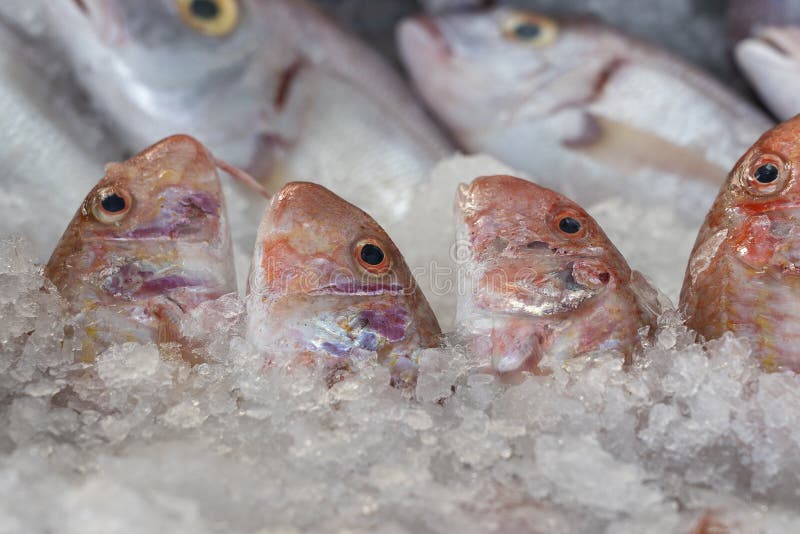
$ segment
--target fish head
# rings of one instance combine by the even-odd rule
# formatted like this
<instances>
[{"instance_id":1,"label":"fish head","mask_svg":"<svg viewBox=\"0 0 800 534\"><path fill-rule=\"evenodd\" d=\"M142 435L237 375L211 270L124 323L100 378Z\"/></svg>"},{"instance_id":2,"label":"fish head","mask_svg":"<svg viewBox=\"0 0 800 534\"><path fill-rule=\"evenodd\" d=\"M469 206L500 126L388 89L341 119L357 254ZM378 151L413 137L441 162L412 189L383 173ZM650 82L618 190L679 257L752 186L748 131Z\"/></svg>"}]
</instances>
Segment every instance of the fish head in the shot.
<instances>
[{"instance_id":1,"label":"fish head","mask_svg":"<svg viewBox=\"0 0 800 534\"><path fill-rule=\"evenodd\" d=\"M460 243L464 244L468 252L462 255L468 259L465 268L469 279L465 304L470 310L458 309L461 317L473 314L540 318L557 317L575 310L607 291L627 284L631 277L631 271L624 259L598 225L580 206L560 194L529 181L509 176L487 176L475 179L471 184L460 186L457 197Z\"/></svg>"},{"instance_id":2,"label":"fish head","mask_svg":"<svg viewBox=\"0 0 800 534\"><path fill-rule=\"evenodd\" d=\"M723 253L730 254L751 269L760 272L766 271L779 276L800 274L800 145L797 141L800 134L800 115L779 125L764 134L738 161L723 186L701 229L693 256L695 262L700 246L717 243L714 248L699 256L709 256L712 261L702 261L703 266L712 263L714 254ZM689 275L696 276L691 265ZM729 246L719 247L724 242Z\"/></svg>"},{"instance_id":3,"label":"fish head","mask_svg":"<svg viewBox=\"0 0 800 534\"><path fill-rule=\"evenodd\" d=\"M272 103L287 91L284 87L292 76L297 55L292 43L297 39L297 24L285 18L284 2L259 2L252 0L56 0L47 3L53 31L94 106L102 110L113 124L115 132L126 147L137 151L152 141L177 131L192 133L224 157L244 167L255 157L256 133L265 124L290 129L295 125L276 126Z\"/></svg>"},{"instance_id":4,"label":"fish head","mask_svg":"<svg viewBox=\"0 0 800 534\"><path fill-rule=\"evenodd\" d=\"M65 42L74 41L77 46L67 48L78 56L81 64L115 74L106 78L105 83L112 84L117 91L131 90L178 91L185 87L217 85L222 78L230 80L251 56L258 40L254 38L254 23L248 17L248 3L241 0L147 0L138 3L121 0L54 0L49 7L55 27Z\"/></svg>"},{"instance_id":5,"label":"fish head","mask_svg":"<svg viewBox=\"0 0 800 534\"><path fill-rule=\"evenodd\" d=\"M76 311L106 306L146 308L150 302L167 300L184 312L202 302L236 290L230 235L219 178L212 158L203 145L191 137L179 135L162 140L127 161L108 165L105 175L86 197L46 265L45 275L50 278Z\"/></svg>"},{"instance_id":6,"label":"fish head","mask_svg":"<svg viewBox=\"0 0 800 534\"><path fill-rule=\"evenodd\" d=\"M601 91L610 70L619 65L620 43L616 34L591 21L559 21L537 13L504 7L485 10L451 13L407 19L399 27L398 40L401 56L419 90L429 105L455 133L461 141L483 131L500 128L524 116L541 116L590 99Z\"/></svg>"},{"instance_id":7,"label":"fish head","mask_svg":"<svg viewBox=\"0 0 800 534\"><path fill-rule=\"evenodd\" d=\"M786 120L800 112L797 95L800 90L800 26L769 26L757 30L756 34L739 42L735 48L735 58L740 68L748 78L764 102L779 119Z\"/></svg>"},{"instance_id":8,"label":"fish head","mask_svg":"<svg viewBox=\"0 0 800 534\"><path fill-rule=\"evenodd\" d=\"M434 346L440 331L435 317L398 249L383 229L367 214L320 185L304 182L295 182L286 185L273 199L260 224L248 288L248 336L261 349L312 353L327 364L337 366L361 354L377 353L379 361L387 361L399 369L400 360L407 362L416 348Z\"/></svg>"}]
</instances>

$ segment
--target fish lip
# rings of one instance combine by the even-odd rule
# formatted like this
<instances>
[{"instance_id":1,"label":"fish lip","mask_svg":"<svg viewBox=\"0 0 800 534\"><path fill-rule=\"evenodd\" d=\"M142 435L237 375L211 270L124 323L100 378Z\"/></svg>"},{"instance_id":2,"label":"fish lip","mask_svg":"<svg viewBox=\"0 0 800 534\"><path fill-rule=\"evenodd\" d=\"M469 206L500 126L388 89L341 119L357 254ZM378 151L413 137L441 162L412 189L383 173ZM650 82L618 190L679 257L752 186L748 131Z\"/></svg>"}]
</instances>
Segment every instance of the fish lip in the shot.
<instances>
[{"instance_id":1,"label":"fish lip","mask_svg":"<svg viewBox=\"0 0 800 534\"><path fill-rule=\"evenodd\" d=\"M405 293L405 289L401 284L383 283L369 283L347 282L345 283L336 283L322 286L308 292L311 295L331 295L354 296L400 295Z\"/></svg>"},{"instance_id":2,"label":"fish lip","mask_svg":"<svg viewBox=\"0 0 800 534\"><path fill-rule=\"evenodd\" d=\"M426 15L422 15L404 20L400 25L398 32L398 38L401 50L404 55L410 57L412 50L412 43L421 44L425 55L429 54L438 56L445 59L451 59L453 56L453 50L446 38L441 28L434 18Z\"/></svg>"}]
</instances>

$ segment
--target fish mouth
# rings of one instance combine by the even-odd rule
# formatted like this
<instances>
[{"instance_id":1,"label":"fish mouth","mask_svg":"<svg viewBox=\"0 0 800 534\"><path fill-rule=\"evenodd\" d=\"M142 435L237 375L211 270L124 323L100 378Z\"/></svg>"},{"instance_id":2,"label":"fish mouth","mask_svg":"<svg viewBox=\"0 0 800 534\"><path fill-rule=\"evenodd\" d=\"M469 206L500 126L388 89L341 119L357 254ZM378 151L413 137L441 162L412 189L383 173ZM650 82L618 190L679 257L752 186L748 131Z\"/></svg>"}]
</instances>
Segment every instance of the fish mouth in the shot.
<instances>
[{"instance_id":1,"label":"fish mouth","mask_svg":"<svg viewBox=\"0 0 800 534\"><path fill-rule=\"evenodd\" d=\"M790 29L778 27L767 27L757 33L754 39L777 54L786 57L797 57L797 50L800 43L800 32L790 30Z\"/></svg>"},{"instance_id":2,"label":"fish mouth","mask_svg":"<svg viewBox=\"0 0 800 534\"><path fill-rule=\"evenodd\" d=\"M343 281L319 287L308 292L311 295L367 296L390 295L401 295L406 292L405 288L401 284L378 282L369 282Z\"/></svg>"},{"instance_id":3,"label":"fish mouth","mask_svg":"<svg viewBox=\"0 0 800 534\"><path fill-rule=\"evenodd\" d=\"M756 68L765 64L774 68L792 67L792 62L800 61L800 31L779 27L767 27L758 32L755 36L742 40L735 48L735 56L740 65L746 70L751 69L757 72Z\"/></svg>"},{"instance_id":4,"label":"fish mouth","mask_svg":"<svg viewBox=\"0 0 800 534\"><path fill-rule=\"evenodd\" d=\"M600 265L592 265L588 263L570 262L561 269L545 273L533 273L529 276L515 276L508 280L492 280L485 289L486 295L485 303L494 311L506 316L525 317L547 317L569 313L601 294L611 282L611 273Z\"/></svg>"},{"instance_id":5,"label":"fish mouth","mask_svg":"<svg viewBox=\"0 0 800 534\"><path fill-rule=\"evenodd\" d=\"M129 264L122 267L106 278L101 286L105 292L116 297L124 297L136 299L148 298L160 295L167 295L175 291L186 289L203 289L210 290L216 285L213 280L208 279L199 273L171 272L165 272L159 273L151 269L133 264ZM219 291L220 295L225 292Z\"/></svg>"},{"instance_id":6,"label":"fish mouth","mask_svg":"<svg viewBox=\"0 0 800 534\"><path fill-rule=\"evenodd\" d=\"M435 57L446 61L453 57L453 51L441 28L434 18L429 16L419 16L402 21L398 30L398 43L401 53L406 59L406 64L410 63L412 58L420 55L424 57Z\"/></svg>"}]
</instances>

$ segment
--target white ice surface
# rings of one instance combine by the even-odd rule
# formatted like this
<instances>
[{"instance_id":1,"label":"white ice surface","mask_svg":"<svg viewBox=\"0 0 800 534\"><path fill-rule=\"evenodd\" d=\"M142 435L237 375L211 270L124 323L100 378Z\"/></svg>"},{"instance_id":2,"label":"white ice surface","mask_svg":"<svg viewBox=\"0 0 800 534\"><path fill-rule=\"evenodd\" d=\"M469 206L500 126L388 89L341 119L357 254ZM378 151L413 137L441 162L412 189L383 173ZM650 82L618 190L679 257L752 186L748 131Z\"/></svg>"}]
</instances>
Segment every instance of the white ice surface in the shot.
<instances>
[{"instance_id":1,"label":"white ice surface","mask_svg":"<svg viewBox=\"0 0 800 534\"><path fill-rule=\"evenodd\" d=\"M175 349L129 344L111 347L92 364L76 363L63 304L36 264L26 240L7 237L0 240L0 533L238 532L558 532L669 533L724 526L732 532L799 532L800 524L800 378L793 374L763 374L744 343L728 338L699 346L671 312L664 315L655 340L627 371L609 354L575 360L511 387L475 370L482 357L463 353L454 337L449 348L424 351L415 399L388 386L388 370L367 361L356 375L328 389L311 369L268 367L243 339L243 308L236 295L205 305L185 321L183 333L196 339L207 362L192 368L177 358ZM602 207L626 250L652 246L678 224L671 213L637 215L634 207ZM490 170L470 159L446 161L437 171L441 183L463 181ZM650 276L681 276L685 261L666 247L664 265L637 266ZM442 194L443 208L450 213L453 193ZM422 234L419 246L432 246ZM690 229L678 229L691 241Z\"/></svg>"}]
</instances>

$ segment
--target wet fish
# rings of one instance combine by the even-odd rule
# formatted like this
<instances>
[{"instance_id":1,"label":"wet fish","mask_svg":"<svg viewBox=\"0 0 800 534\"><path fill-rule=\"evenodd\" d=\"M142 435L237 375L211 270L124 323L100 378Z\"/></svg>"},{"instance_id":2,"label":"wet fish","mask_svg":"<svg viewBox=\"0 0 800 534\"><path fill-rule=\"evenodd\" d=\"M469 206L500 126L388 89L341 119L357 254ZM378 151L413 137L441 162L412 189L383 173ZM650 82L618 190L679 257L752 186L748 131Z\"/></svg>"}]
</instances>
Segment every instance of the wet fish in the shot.
<instances>
[{"instance_id":1,"label":"wet fish","mask_svg":"<svg viewBox=\"0 0 800 534\"><path fill-rule=\"evenodd\" d=\"M629 362L640 341L640 328L654 326L660 307L657 294L639 273L631 269L597 223L578 205L562 195L528 181L510 176L499 175L476 178L471 184L460 186L457 198L457 222L463 259L463 286L459 290L458 326L468 337L474 353L490 355L493 369L502 374L534 369L545 355L561 360L596 351L617 351Z\"/></svg>"},{"instance_id":2,"label":"wet fish","mask_svg":"<svg viewBox=\"0 0 800 534\"><path fill-rule=\"evenodd\" d=\"M66 301L78 324L82 358L89 361L110 344L130 341L163 343L180 341L181 316L203 302L236 291L230 232L215 162L204 146L191 137L181 135L164 139L127 161L108 165L105 175L86 197L54 251L44 271Z\"/></svg>"},{"instance_id":3,"label":"wet fish","mask_svg":"<svg viewBox=\"0 0 800 534\"><path fill-rule=\"evenodd\" d=\"M800 292L800 186L797 173L800 162L800 117L796 117L766 132L742 157L730 173L699 233L687 268L680 303L688 325L706 339L718 338L728 331L751 342L755 355L768 370L789 369L800 371L800 332L797 327L800 311L797 304Z\"/></svg>"},{"instance_id":4,"label":"wet fish","mask_svg":"<svg viewBox=\"0 0 800 534\"><path fill-rule=\"evenodd\" d=\"M138 150L152 140L177 132L187 132L199 138L216 155L271 183L274 191L291 178L321 182L349 200L393 222L408 215L412 207L412 185L426 178L427 170L450 147L414 99L403 80L370 49L331 23L312 5L302 0L150 0L144 3L118 0L57 0L49 3L54 30L71 58L78 76L98 106L108 115L130 149Z\"/></svg>"},{"instance_id":5,"label":"wet fish","mask_svg":"<svg viewBox=\"0 0 800 534\"><path fill-rule=\"evenodd\" d=\"M800 113L800 53L800 24L792 26L769 26L758 29L754 35L739 42L735 48L735 57L738 65L759 95L761 99L774 115L781 120L786 120Z\"/></svg>"},{"instance_id":6,"label":"wet fish","mask_svg":"<svg viewBox=\"0 0 800 534\"><path fill-rule=\"evenodd\" d=\"M302 180L317 182L373 214L401 246L412 267L428 267L432 252L420 246L418 236L427 229L415 212L419 186L426 182L431 167L452 149L409 90L406 82L373 51L329 21L305 0L149 0L143 3L120 0L55 0L48 3L54 37L60 41L85 89L130 150L137 151L154 140L178 131L196 136L217 156L255 175L274 193L287 181ZM256 226L246 221L258 218L264 206L250 206L250 196L226 190L232 210L235 246L247 263L254 243Z\"/></svg>"},{"instance_id":7,"label":"wet fish","mask_svg":"<svg viewBox=\"0 0 800 534\"><path fill-rule=\"evenodd\" d=\"M602 215L592 205L617 197L646 214L681 197L677 209L681 219L675 222L694 232L731 164L772 122L755 108L700 71L648 45L595 22L583 19L555 20L536 13L501 7L492 10L421 17L404 21L397 32L401 55L418 89L429 106L467 151L485 152L589 207L596 216ZM666 261L659 249L640 255L622 250L637 265L651 265ZM598 219L616 242L628 230L614 228L612 217ZM679 257L688 257L690 241L670 244ZM659 279L659 285L679 285L679 280Z\"/></svg>"},{"instance_id":8,"label":"wet fish","mask_svg":"<svg viewBox=\"0 0 800 534\"><path fill-rule=\"evenodd\" d=\"M0 24L0 233L23 233L31 242L38 261L46 261L83 195L93 184L92 174L113 156L98 142L100 131L90 124L80 123L80 130L76 130L63 111L70 102L61 98L64 92L49 76L32 65L26 44L14 33ZM93 151L86 144L94 145Z\"/></svg>"},{"instance_id":9,"label":"wet fish","mask_svg":"<svg viewBox=\"0 0 800 534\"><path fill-rule=\"evenodd\" d=\"M392 368L392 382L398 385L415 383L417 349L437 346L440 330L436 319L397 247L379 225L367 214L320 185L302 182L287 184L273 199L260 224L249 280L247 303L248 321L247 330L250 341L274 361L285 364L299 360L317 363L327 369L329 383L336 381L351 368L354 361L374 358Z\"/></svg>"}]
</instances>

